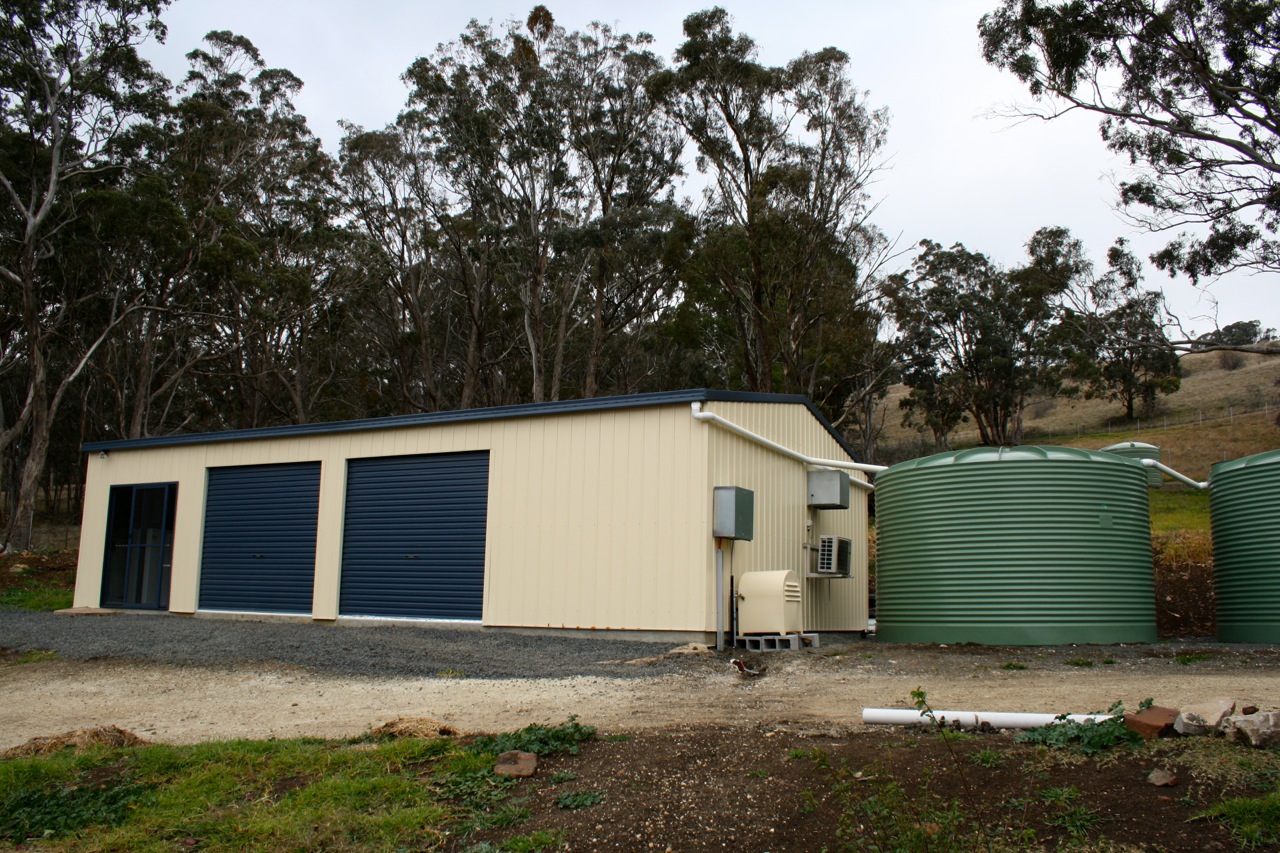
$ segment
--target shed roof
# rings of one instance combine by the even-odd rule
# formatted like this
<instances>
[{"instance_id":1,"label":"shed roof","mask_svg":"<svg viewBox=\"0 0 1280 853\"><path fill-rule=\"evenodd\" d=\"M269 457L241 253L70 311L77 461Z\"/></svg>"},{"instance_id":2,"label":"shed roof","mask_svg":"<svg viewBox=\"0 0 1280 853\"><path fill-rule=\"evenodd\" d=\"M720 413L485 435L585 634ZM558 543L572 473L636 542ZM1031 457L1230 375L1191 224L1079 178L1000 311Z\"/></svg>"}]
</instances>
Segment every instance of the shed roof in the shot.
<instances>
[{"instance_id":1,"label":"shed roof","mask_svg":"<svg viewBox=\"0 0 1280 853\"><path fill-rule=\"evenodd\" d=\"M805 396L701 389L613 396L506 406L421 413L366 419L300 424L200 433L175 434L134 439L115 439L84 443L83 452L124 450L330 434L462 423L481 421L618 410L700 402L736 402L804 405L850 457L857 462L855 452L809 399Z\"/></svg>"}]
</instances>

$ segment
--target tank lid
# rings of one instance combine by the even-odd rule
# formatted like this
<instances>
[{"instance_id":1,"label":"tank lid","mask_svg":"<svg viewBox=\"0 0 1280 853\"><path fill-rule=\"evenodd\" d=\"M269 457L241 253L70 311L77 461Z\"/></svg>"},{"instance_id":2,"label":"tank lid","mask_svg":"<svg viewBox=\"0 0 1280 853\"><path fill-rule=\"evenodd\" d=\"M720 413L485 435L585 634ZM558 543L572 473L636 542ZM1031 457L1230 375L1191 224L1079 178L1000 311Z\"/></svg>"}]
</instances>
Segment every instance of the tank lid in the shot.
<instances>
[{"instance_id":1,"label":"tank lid","mask_svg":"<svg viewBox=\"0 0 1280 853\"><path fill-rule=\"evenodd\" d=\"M1125 441L1102 448L1100 452L1112 452L1124 449L1142 449L1159 450L1157 446L1147 443L1132 441Z\"/></svg>"},{"instance_id":2,"label":"tank lid","mask_svg":"<svg viewBox=\"0 0 1280 853\"><path fill-rule=\"evenodd\" d=\"M1052 461L1059 462L1096 462L1114 465L1121 465L1143 467L1139 460L1110 453L1054 445L1023 445L1014 447L981 447L959 451L953 451L898 463L878 476L882 476L895 471L965 464L1036 462Z\"/></svg>"},{"instance_id":3,"label":"tank lid","mask_svg":"<svg viewBox=\"0 0 1280 853\"><path fill-rule=\"evenodd\" d=\"M1211 478L1225 472L1241 468L1280 463L1280 448L1232 460L1216 463L1211 466Z\"/></svg>"}]
</instances>

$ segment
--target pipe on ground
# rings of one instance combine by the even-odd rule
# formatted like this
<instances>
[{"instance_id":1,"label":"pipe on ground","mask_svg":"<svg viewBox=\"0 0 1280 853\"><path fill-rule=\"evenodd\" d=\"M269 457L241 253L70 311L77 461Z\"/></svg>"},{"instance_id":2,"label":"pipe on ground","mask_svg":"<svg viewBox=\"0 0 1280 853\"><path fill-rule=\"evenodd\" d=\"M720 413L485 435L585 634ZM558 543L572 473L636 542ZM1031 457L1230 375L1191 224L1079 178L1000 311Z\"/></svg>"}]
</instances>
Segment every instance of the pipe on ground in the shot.
<instances>
[{"instance_id":1,"label":"pipe on ground","mask_svg":"<svg viewBox=\"0 0 1280 853\"><path fill-rule=\"evenodd\" d=\"M1041 713L939 710L927 714L914 709L863 708L862 723L870 725L919 725L930 726L940 722L963 728L977 728L983 724L999 729L1029 729L1062 722L1060 715ZM1118 716L1111 714L1075 714L1066 716L1067 720L1079 722L1101 722Z\"/></svg>"}]
</instances>

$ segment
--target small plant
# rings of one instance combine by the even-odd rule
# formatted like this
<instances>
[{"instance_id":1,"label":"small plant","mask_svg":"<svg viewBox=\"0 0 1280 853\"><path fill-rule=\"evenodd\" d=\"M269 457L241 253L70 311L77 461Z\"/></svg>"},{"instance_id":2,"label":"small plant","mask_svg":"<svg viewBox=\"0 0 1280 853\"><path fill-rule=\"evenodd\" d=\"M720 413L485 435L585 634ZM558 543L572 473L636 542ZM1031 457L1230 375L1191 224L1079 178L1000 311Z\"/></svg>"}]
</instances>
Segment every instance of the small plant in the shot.
<instances>
[{"instance_id":1,"label":"small plant","mask_svg":"<svg viewBox=\"0 0 1280 853\"><path fill-rule=\"evenodd\" d=\"M459 679L466 678L466 674L464 670L457 668L448 668L437 673L437 677L444 679Z\"/></svg>"},{"instance_id":2,"label":"small plant","mask_svg":"<svg viewBox=\"0 0 1280 853\"><path fill-rule=\"evenodd\" d=\"M1081 721L1069 719L1067 714L1060 715L1050 724L1021 732L1015 738L1015 742L1038 744L1053 748L1069 748L1087 755L1095 755L1117 746L1138 746L1142 741L1140 736L1126 727L1122 716L1124 709L1121 703L1117 702L1106 712L1112 716L1100 721L1090 720ZM1149 699L1144 701L1139 710L1150 705Z\"/></svg>"},{"instance_id":3,"label":"small plant","mask_svg":"<svg viewBox=\"0 0 1280 853\"><path fill-rule=\"evenodd\" d=\"M56 650L47 649L31 648L11 660L10 663L19 665L24 664L38 663L59 660L60 656Z\"/></svg>"},{"instance_id":4,"label":"small plant","mask_svg":"<svg viewBox=\"0 0 1280 853\"><path fill-rule=\"evenodd\" d=\"M1016 671L1027 670L1027 665L1017 662L1010 661L1002 664L1001 669L1005 670Z\"/></svg>"},{"instance_id":5,"label":"small plant","mask_svg":"<svg viewBox=\"0 0 1280 853\"><path fill-rule=\"evenodd\" d=\"M1065 661L1066 665L1074 667L1093 667L1093 661L1081 658L1076 659L1070 659Z\"/></svg>"},{"instance_id":6,"label":"small plant","mask_svg":"<svg viewBox=\"0 0 1280 853\"><path fill-rule=\"evenodd\" d=\"M1048 824L1065 830L1074 836L1083 836L1090 830L1095 828L1104 820L1096 811L1084 806L1076 806L1048 819Z\"/></svg>"},{"instance_id":7,"label":"small plant","mask_svg":"<svg viewBox=\"0 0 1280 853\"><path fill-rule=\"evenodd\" d=\"M631 740L632 736L631 734L623 733L608 735L604 740L608 742L627 742Z\"/></svg>"},{"instance_id":8,"label":"small plant","mask_svg":"<svg viewBox=\"0 0 1280 853\"><path fill-rule=\"evenodd\" d=\"M556 807L565 810L577 810L594 806L604 801L604 796L602 792L593 790L580 791L564 793L556 799Z\"/></svg>"},{"instance_id":9,"label":"small plant","mask_svg":"<svg viewBox=\"0 0 1280 853\"><path fill-rule=\"evenodd\" d=\"M500 754L507 751L516 750L542 755L566 752L577 755L581 743L596 739L596 727L579 724L576 715L569 717L565 723L555 726L533 724L517 731L498 735L477 737L464 749L471 754Z\"/></svg>"},{"instance_id":10,"label":"small plant","mask_svg":"<svg viewBox=\"0 0 1280 853\"><path fill-rule=\"evenodd\" d=\"M1106 658L1102 660L1102 665L1113 665L1116 663L1114 659L1110 658Z\"/></svg>"},{"instance_id":11,"label":"small plant","mask_svg":"<svg viewBox=\"0 0 1280 853\"><path fill-rule=\"evenodd\" d=\"M1039 796L1041 802L1048 805L1059 804L1067 804L1079 798L1079 791L1074 787L1050 787L1041 790Z\"/></svg>"},{"instance_id":12,"label":"small plant","mask_svg":"<svg viewBox=\"0 0 1280 853\"><path fill-rule=\"evenodd\" d=\"M1000 752L990 749L982 749L969 756L969 761L976 765L988 768L992 768L1000 766L1004 763L1004 757Z\"/></svg>"},{"instance_id":13,"label":"small plant","mask_svg":"<svg viewBox=\"0 0 1280 853\"><path fill-rule=\"evenodd\" d=\"M1205 653L1190 653L1186 654L1177 655L1176 659L1179 664L1185 666L1195 663L1210 660L1212 655Z\"/></svg>"},{"instance_id":14,"label":"small plant","mask_svg":"<svg viewBox=\"0 0 1280 853\"><path fill-rule=\"evenodd\" d=\"M577 779L577 775L570 771L559 771L548 776L548 783L555 785L566 783Z\"/></svg>"},{"instance_id":15,"label":"small plant","mask_svg":"<svg viewBox=\"0 0 1280 853\"><path fill-rule=\"evenodd\" d=\"M763 769L757 769L755 770L749 771L745 774L749 777L765 779L769 778L770 775L768 771Z\"/></svg>"}]
</instances>

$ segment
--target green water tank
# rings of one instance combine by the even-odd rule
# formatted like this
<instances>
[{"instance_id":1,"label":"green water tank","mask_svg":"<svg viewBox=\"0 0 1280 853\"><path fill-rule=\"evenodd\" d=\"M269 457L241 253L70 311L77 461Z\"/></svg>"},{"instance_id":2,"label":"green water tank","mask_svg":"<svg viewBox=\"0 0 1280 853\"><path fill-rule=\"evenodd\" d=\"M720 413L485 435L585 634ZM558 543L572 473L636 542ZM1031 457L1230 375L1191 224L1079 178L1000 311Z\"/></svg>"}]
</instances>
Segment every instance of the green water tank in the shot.
<instances>
[{"instance_id":1,"label":"green water tank","mask_svg":"<svg viewBox=\"0 0 1280 853\"><path fill-rule=\"evenodd\" d=\"M1280 449L1212 465L1210 477L1210 508L1213 540L1216 631L1219 640L1229 642L1280 643Z\"/></svg>"},{"instance_id":2,"label":"green water tank","mask_svg":"<svg viewBox=\"0 0 1280 853\"><path fill-rule=\"evenodd\" d=\"M1025 446L1013 448L983 448L942 454L901 463L877 474L877 636L883 641L905 643L975 643L991 645L1152 642L1157 638L1146 471L1138 461L1109 453L1050 446Z\"/></svg>"},{"instance_id":3,"label":"green water tank","mask_svg":"<svg viewBox=\"0 0 1280 853\"><path fill-rule=\"evenodd\" d=\"M1155 445L1133 441L1125 441L1102 448L1102 452L1112 453L1118 455L1139 460L1150 459L1159 462L1161 458L1160 448ZM1154 468L1146 468L1149 488L1160 488L1163 481L1162 474Z\"/></svg>"}]
</instances>

